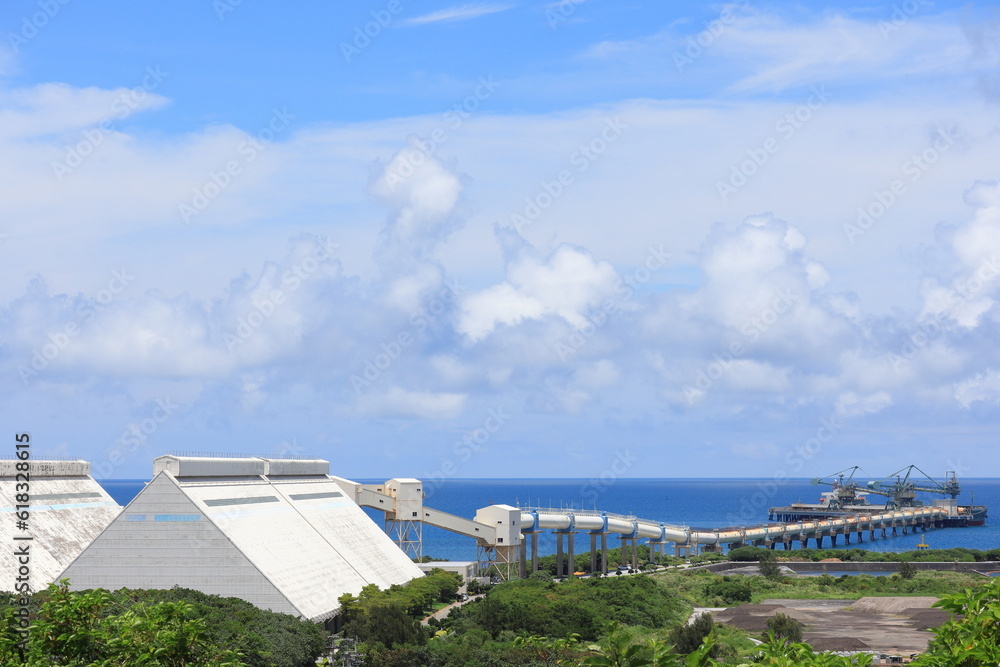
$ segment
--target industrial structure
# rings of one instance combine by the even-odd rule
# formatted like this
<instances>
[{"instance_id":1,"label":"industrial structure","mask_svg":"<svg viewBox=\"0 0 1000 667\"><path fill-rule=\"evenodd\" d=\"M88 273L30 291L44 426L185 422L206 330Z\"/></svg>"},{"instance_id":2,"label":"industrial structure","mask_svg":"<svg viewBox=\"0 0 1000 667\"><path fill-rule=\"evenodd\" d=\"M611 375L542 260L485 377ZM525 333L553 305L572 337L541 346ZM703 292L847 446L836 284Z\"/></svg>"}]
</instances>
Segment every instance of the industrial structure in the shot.
<instances>
[{"instance_id":1,"label":"industrial structure","mask_svg":"<svg viewBox=\"0 0 1000 667\"><path fill-rule=\"evenodd\" d=\"M638 569L638 542L645 541L655 562L671 548L676 556L750 545L771 548L847 543L948 526L974 525L986 516L986 507L957 506L958 484L953 473L944 484L911 481L910 473L863 486L853 481L854 469L836 474L833 481L815 480L833 486L818 504L799 503L772 509L769 524L720 528L695 528L606 512L490 504L468 519L425 506L422 480L396 477L381 484L363 484L329 474L329 461L226 456L166 455L154 460L154 477L123 511L89 475L89 464L82 461L31 461L31 516L32 590L66 576L74 590L97 588L165 589L177 586L244 599L260 607L320 622L331 621L339 611L339 598L373 584L383 589L418 577L434 563L420 567L424 525L474 538L477 548L476 562L446 564L465 578L485 574L503 579L526 576L539 568L538 535L551 530L556 538L557 576L572 574L577 552L589 551L590 572L608 572L608 536L619 538L624 562ZM15 461L0 461L0 495L7 513L17 508ZM926 506L914 496L919 490L950 496ZM4 550L0 563L6 572L18 569L13 550ZM16 544L16 521L0 522L9 544ZM384 531L361 508L374 508L384 514ZM891 499L883 505L870 505L864 495L873 492Z\"/></svg>"},{"instance_id":2,"label":"industrial structure","mask_svg":"<svg viewBox=\"0 0 1000 667\"><path fill-rule=\"evenodd\" d=\"M607 572L607 537L616 535L621 541L623 561L638 569L638 541L646 540L654 561L671 547L676 555L753 545L762 547L791 549L797 542L804 549L812 542L821 549L826 539L834 547L840 539L849 544L853 536L858 542L953 525L973 525L954 523L960 515L954 499L936 501L931 507L912 502L909 506L865 506L865 511L857 511L853 506L821 511L821 516L795 515L795 511L814 511L814 507L771 508L771 522L754 526L701 529L599 511L493 505L478 510L473 521L428 508L422 504L421 481L414 479L392 479L381 485L356 484L343 487L359 505L384 511L387 529L411 558L421 557L422 524L465 535L476 540L479 569L502 579L522 577L538 569L538 535L545 530L555 532L557 576L572 574L576 554L584 551L575 543L578 536L590 540L584 547L589 552L590 572Z\"/></svg>"},{"instance_id":3,"label":"industrial structure","mask_svg":"<svg viewBox=\"0 0 1000 667\"><path fill-rule=\"evenodd\" d=\"M31 591L42 590L57 579L59 575L117 516L121 508L90 475L90 464L85 461L31 459L27 471L18 470L16 460L0 460L0 534L4 547L0 552L0 572L5 573L0 590L15 591L15 576L20 567L18 552L27 552L27 581ZM15 520L22 511L25 521Z\"/></svg>"},{"instance_id":4,"label":"industrial structure","mask_svg":"<svg viewBox=\"0 0 1000 667\"><path fill-rule=\"evenodd\" d=\"M871 480L864 484L854 481L854 476L863 470L857 466L840 471L825 478L816 478L812 480L813 485L829 485L833 490L822 493L818 503L793 503L789 506L771 508L769 513L771 521L793 521L837 517L854 514L859 515L869 515L894 509L927 507L917 496L918 492L947 496L933 500L931 506L944 510L944 515L937 523L938 527L963 527L984 525L987 517L987 507L974 505L958 505L957 498L961 489L954 471L945 472L945 482L937 482L913 464L880 480ZM882 504L873 504L868 499L869 494L886 498ZM925 479L915 481L914 472L920 473Z\"/></svg>"},{"instance_id":5,"label":"industrial structure","mask_svg":"<svg viewBox=\"0 0 1000 667\"><path fill-rule=\"evenodd\" d=\"M374 584L383 589L422 576L422 572L341 489L354 483L330 476L328 460L279 460L259 458L215 458L163 456L154 460L154 477L110 525L65 569L61 576L69 578L72 590L106 588L168 589L176 585L218 595L238 597L263 608L321 622L331 620L339 609L338 598L347 593L358 594L365 585Z\"/></svg>"}]
</instances>

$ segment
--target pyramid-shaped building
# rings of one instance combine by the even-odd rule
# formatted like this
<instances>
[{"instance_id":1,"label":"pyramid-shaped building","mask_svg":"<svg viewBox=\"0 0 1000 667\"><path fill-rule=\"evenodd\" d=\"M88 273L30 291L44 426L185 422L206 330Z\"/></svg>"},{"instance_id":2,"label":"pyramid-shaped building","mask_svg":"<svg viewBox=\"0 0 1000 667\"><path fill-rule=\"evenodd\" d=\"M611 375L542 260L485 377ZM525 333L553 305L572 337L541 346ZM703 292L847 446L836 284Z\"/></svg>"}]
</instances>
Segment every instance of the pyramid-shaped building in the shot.
<instances>
[{"instance_id":1,"label":"pyramid-shaped building","mask_svg":"<svg viewBox=\"0 0 1000 667\"><path fill-rule=\"evenodd\" d=\"M0 538L4 546L0 551L0 572L4 573L0 590L13 591L16 583L15 576L21 566L16 551L28 549L28 583L32 591L42 590L57 579L60 574L120 512L121 508L90 475L90 463L80 460L31 460L27 462L27 475L17 469L17 460L0 460ZM27 519L21 528L16 520L17 507L24 505L22 494L26 487L28 495Z\"/></svg>"},{"instance_id":2,"label":"pyramid-shaped building","mask_svg":"<svg viewBox=\"0 0 1000 667\"><path fill-rule=\"evenodd\" d=\"M238 597L265 609L291 614L318 622L332 618L338 612L338 598L345 593L357 594L364 585L375 584L383 589L424 575L417 567L363 511L339 485L345 481L329 476L329 461L163 456L154 460L154 478L119 515L63 572L73 590L104 588L170 589L174 585L228 597Z\"/></svg>"}]
</instances>

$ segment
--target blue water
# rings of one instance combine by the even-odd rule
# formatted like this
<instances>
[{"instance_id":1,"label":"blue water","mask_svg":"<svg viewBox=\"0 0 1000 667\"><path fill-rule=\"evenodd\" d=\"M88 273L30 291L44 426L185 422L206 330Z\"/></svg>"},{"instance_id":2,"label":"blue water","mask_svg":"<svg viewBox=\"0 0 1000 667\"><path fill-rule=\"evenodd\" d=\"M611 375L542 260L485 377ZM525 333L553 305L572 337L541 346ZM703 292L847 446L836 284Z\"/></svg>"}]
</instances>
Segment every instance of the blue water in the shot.
<instances>
[{"instance_id":1,"label":"blue water","mask_svg":"<svg viewBox=\"0 0 1000 667\"><path fill-rule=\"evenodd\" d=\"M436 509L473 519L476 510L492 503L539 507L598 509L672 524L708 528L766 523L769 507L796 502L815 502L826 487L812 486L808 480L788 480L777 484L769 480L737 479L622 479L611 481L576 479L451 479L426 488L425 504ZM975 494L975 504L990 506L992 516L983 527L952 528L851 544L872 551L912 551L923 538L933 548L961 547L984 550L1000 547L1000 479L964 479L962 483L963 493L958 499L960 504L972 504L970 492ZM477 553L472 539L424 526L424 555L453 560L474 560ZM127 504L142 488L146 480L107 480L101 484L118 503ZM555 553L555 538L549 533L542 533L538 544L543 553ZM581 554L589 545L588 536L579 536L576 551ZM382 515L374 510L366 510L381 525ZM609 538L609 546L618 546L617 538ZM357 480L366 483L382 483L386 480Z\"/></svg>"}]
</instances>

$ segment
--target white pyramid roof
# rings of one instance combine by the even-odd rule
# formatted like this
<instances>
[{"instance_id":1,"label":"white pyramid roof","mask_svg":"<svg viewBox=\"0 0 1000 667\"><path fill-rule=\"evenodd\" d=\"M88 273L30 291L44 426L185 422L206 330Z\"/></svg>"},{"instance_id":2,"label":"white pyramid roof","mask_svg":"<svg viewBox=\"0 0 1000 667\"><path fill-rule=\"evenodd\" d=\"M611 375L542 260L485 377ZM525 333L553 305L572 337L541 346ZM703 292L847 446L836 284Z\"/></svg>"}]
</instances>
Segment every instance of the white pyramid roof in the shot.
<instances>
[{"instance_id":1,"label":"white pyramid roof","mask_svg":"<svg viewBox=\"0 0 1000 667\"><path fill-rule=\"evenodd\" d=\"M13 591L15 584L14 575L20 567L14 552L27 543L29 556L29 582L32 591L42 590L57 577L116 516L122 509L90 475L90 464L85 461L57 461L29 460L28 483L29 505L26 531L18 528L15 513L19 504L17 483L23 483L23 477L19 478L15 460L2 460L0 464L0 539L4 545L0 552L0 572L4 573L0 590Z\"/></svg>"},{"instance_id":2,"label":"white pyramid roof","mask_svg":"<svg viewBox=\"0 0 1000 667\"><path fill-rule=\"evenodd\" d=\"M74 590L100 587L163 589L176 585L219 595L240 597L260 607L321 621L337 613L339 597L345 593L357 594L364 585L375 583L382 589L423 575L421 571L343 491L334 479L321 473L320 462L269 461L262 459L200 459L162 456L157 462L158 474L122 513L64 572Z\"/></svg>"}]
</instances>

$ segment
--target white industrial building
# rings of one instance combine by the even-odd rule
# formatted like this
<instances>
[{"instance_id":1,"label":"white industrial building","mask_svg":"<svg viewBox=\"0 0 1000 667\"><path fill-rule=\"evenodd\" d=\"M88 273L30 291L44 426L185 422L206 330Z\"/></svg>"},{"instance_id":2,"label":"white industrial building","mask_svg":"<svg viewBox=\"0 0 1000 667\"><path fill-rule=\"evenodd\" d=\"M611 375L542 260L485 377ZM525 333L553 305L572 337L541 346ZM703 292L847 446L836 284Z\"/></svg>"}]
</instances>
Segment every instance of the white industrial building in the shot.
<instances>
[{"instance_id":1,"label":"white industrial building","mask_svg":"<svg viewBox=\"0 0 1000 667\"><path fill-rule=\"evenodd\" d=\"M122 509L90 475L90 464L85 461L62 461L28 460L28 503L18 501L18 483L24 484L24 477L19 478L15 460L0 460L0 538L4 547L0 550L0 572L4 573L0 590L14 591L15 576L20 566L17 550L27 549L28 582L32 591L44 590L112 521ZM28 504L26 528L19 528L16 514L19 505Z\"/></svg>"},{"instance_id":2,"label":"white industrial building","mask_svg":"<svg viewBox=\"0 0 1000 667\"><path fill-rule=\"evenodd\" d=\"M353 483L329 475L329 461L163 456L154 460L154 478L124 510L63 572L74 590L105 588L167 589L179 586L222 596L238 597L266 609L291 614L318 622L332 618L338 610L338 598L346 593L358 594L364 585L375 584L382 589L422 576L422 572L363 511L352 498Z\"/></svg>"}]
</instances>

